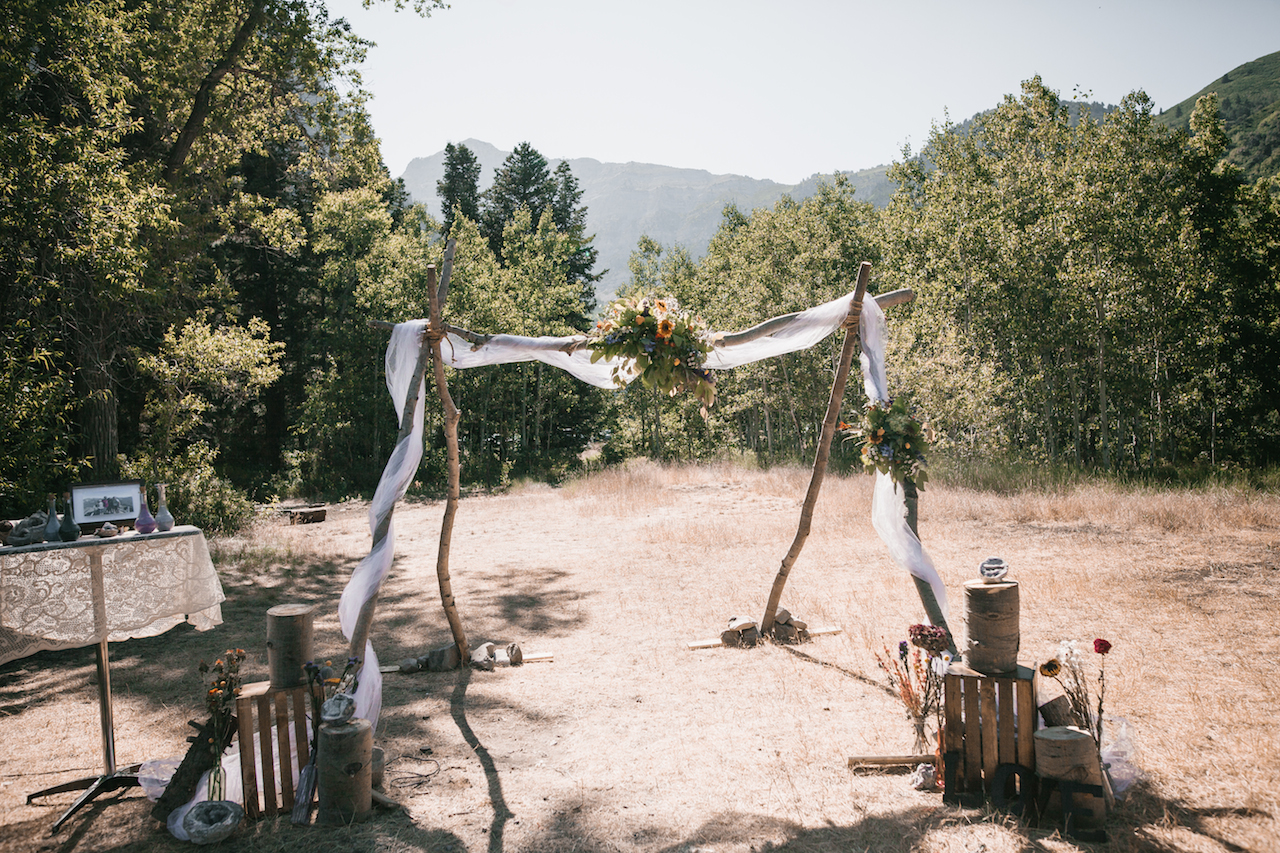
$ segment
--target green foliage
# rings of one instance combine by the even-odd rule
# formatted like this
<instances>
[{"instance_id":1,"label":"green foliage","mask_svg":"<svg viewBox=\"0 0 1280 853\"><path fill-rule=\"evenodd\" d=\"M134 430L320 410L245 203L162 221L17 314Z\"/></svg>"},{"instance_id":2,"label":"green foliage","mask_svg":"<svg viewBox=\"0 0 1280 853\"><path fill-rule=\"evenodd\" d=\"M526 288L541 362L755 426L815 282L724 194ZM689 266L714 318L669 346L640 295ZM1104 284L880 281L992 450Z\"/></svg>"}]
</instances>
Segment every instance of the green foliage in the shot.
<instances>
[{"instance_id":1,"label":"green foliage","mask_svg":"<svg viewBox=\"0 0 1280 853\"><path fill-rule=\"evenodd\" d=\"M988 415L978 434L1026 454L1111 469L1183 463L1201 454L1244 453L1258 460L1280 449L1273 444L1231 444L1221 438L1219 423L1242 425L1245 410L1267 423L1270 403L1252 373L1277 337L1242 318L1275 313L1274 277L1246 246L1257 245L1261 200L1244 194L1230 167L1219 166L1225 141L1213 98L1198 103L1190 138L1157 126L1144 95L1131 95L1100 124L1087 117L1074 124L1058 98L1035 78L963 136L948 128L936 130L924 155L894 166L901 187L886 215L886 262L896 276L915 283L919 299L905 322L912 343L903 355L909 377L927 375L927 363L951 350L969 361ZM955 434L957 423L940 415L939 427ZM1251 348L1260 358L1238 357Z\"/></svg>"},{"instance_id":2,"label":"green foliage","mask_svg":"<svg viewBox=\"0 0 1280 853\"><path fill-rule=\"evenodd\" d=\"M141 479L148 484L165 483L168 506L177 523L194 525L210 532L233 532L245 526L253 517L254 510L244 491L216 472L215 465L218 453L204 441L194 441L177 453L161 456L145 450L134 457L122 459L121 468L123 477ZM153 508L157 499L153 494L148 500Z\"/></svg>"}]
</instances>

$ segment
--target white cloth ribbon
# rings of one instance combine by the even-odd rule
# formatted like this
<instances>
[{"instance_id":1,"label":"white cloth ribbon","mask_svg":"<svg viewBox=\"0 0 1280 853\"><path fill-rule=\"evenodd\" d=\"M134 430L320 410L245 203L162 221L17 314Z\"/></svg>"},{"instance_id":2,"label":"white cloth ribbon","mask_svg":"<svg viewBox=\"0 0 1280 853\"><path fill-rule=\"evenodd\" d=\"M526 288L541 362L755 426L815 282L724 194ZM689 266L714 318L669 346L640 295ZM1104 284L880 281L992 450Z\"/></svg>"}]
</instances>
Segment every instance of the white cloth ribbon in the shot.
<instances>
[{"instance_id":1,"label":"white cloth ribbon","mask_svg":"<svg viewBox=\"0 0 1280 853\"><path fill-rule=\"evenodd\" d=\"M914 576L929 584L945 619L947 612L946 587L919 539L908 524L904 489L897 487L888 473L877 471L873 492L872 509L872 524L886 545L894 562ZM885 345L887 330L883 312L874 298L864 299L859 328L861 351L860 359L867 398L873 402L889 402L885 366Z\"/></svg>"}]
</instances>

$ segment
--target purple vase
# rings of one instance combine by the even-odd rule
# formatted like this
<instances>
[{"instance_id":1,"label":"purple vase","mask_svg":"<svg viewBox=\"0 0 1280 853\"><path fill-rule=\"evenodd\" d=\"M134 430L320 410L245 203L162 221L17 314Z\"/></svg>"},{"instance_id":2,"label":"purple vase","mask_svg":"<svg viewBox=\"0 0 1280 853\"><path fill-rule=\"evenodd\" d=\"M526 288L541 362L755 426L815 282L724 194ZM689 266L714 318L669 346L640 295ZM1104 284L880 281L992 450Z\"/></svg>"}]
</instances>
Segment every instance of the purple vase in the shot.
<instances>
[{"instance_id":1,"label":"purple vase","mask_svg":"<svg viewBox=\"0 0 1280 853\"><path fill-rule=\"evenodd\" d=\"M157 528L157 524L148 507L145 491L141 497L141 507L140 512L134 524L135 530L141 534L147 534L155 532Z\"/></svg>"}]
</instances>

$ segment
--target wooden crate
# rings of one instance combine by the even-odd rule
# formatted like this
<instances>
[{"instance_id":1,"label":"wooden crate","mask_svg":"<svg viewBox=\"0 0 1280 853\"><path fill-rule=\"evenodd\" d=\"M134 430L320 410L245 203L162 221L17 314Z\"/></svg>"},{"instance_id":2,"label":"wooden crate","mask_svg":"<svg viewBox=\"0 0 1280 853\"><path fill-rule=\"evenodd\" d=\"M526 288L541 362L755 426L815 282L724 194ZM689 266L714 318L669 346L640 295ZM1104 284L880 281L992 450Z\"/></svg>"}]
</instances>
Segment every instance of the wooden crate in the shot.
<instances>
[{"instance_id":1,"label":"wooden crate","mask_svg":"<svg viewBox=\"0 0 1280 853\"><path fill-rule=\"evenodd\" d=\"M944 679L943 703L944 709L943 757L947 799L956 799L962 794L992 794L992 784L1001 765L1019 765L1029 772L1023 783L1031 783L1030 772L1036 767L1034 738L1038 714L1033 687L1034 669L1022 666L1007 675L985 675L956 662L951 665Z\"/></svg>"},{"instance_id":2,"label":"wooden crate","mask_svg":"<svg viewBox=\"0 0 1280 853\"><path fill-rule=\"evenodd\" d=\"M268 681L244 685L236 703L243 789L246 816L250 818L267 817L291 812L294 801L294 783L300 771L308 763L311 732L308 717L311 709L307 686L272 690ZM291 748L291 734L297 745L295 757ZM255 751L261 752L261 767L255 759ZM321 688L316 685L317 697Z\"/></svg>"}]
</instances>

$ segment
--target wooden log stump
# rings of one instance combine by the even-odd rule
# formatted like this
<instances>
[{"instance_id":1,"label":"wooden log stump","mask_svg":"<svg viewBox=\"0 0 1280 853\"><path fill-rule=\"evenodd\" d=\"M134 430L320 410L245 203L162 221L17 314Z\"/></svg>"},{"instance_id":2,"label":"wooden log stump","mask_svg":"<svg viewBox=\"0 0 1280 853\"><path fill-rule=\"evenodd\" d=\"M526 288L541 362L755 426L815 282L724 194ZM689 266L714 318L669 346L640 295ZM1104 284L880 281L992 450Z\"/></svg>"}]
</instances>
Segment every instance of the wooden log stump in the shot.
<instances>
[{"instance_id":1,"label":"wooden log stump","mask_svg":"<svg viewBox=\"0 0 1280 853\"><path fill-rule=\"evenodd\" d=\"M966 637L963 654L965 665L983 674L996 675L1016 671L1020 641L1019 614L1019 587L1016 581L1003 581L992 583L981 580L971 580L964 583L964 592L966 619Z\"/></svg>"},{"instance_id":2,"label":"wooden log stump","mask_svg":"<svg viewBox=\"0 0 1280 853\"><path fill-rule=\"evenodd\" d=\"M1056 726L1038 730L1035 735L1035 757L1037 774L1044 779L1062 780L1095 786L1102 791L1102 796L1074 794L1078 812L1083 811L1091 817L1093 823L1099 824L1105 821L1112 798L1109 785L1102 768L1097 746L1091 734L1077 727Z\"/></svg>"},{"instance_id":3,"label":"wooden log stump","mask_svg":"<svg viewBox=\"0 0 1280 853\"><path fill-rule=\"evenodd\" d=\"M372 814L372 727L368 719L352 718L345 723L338 725L324 725L320 728L317 766L318 800L317 821L322 824L343 825L366 820Z\"/></svg>"},{"instance_id":4,"label":"wooden log stump","mask_svg":"<svg viewBox=\"0 0 1280 853\"><path fill-rule=\"evenodd\" d=\"M307 676L304 666L312 654L315 605L290 603L273 606L267 612L267 638L269 677L272 690L282 690L306 686Z\"/></svg>"}]
</instances>

